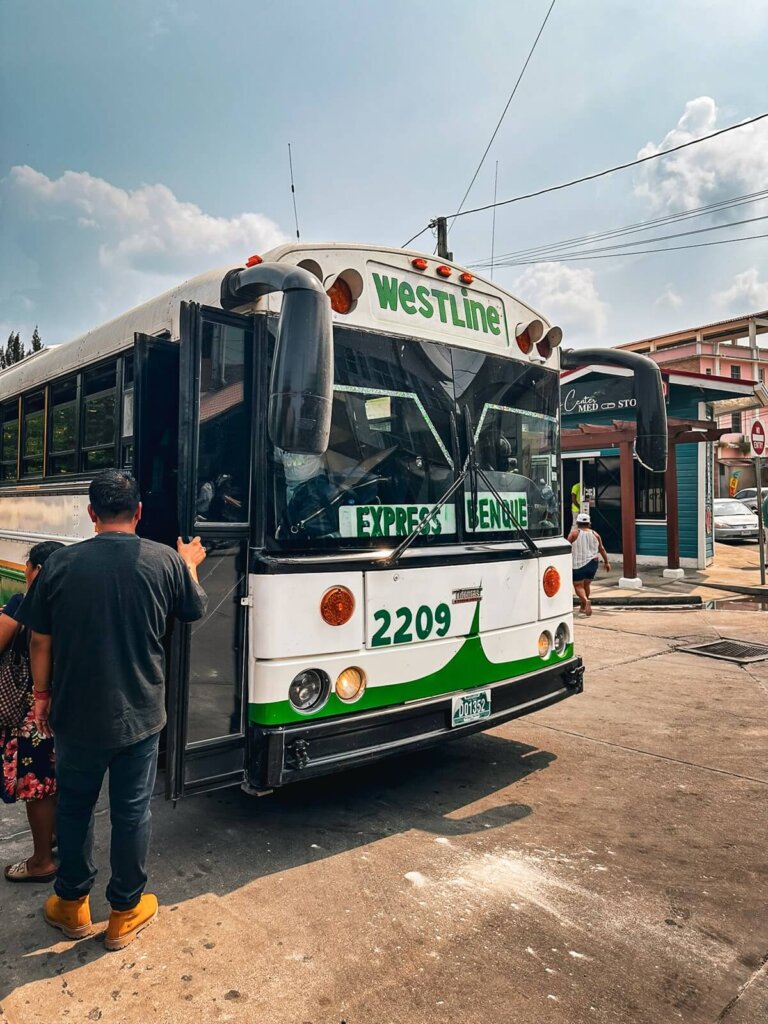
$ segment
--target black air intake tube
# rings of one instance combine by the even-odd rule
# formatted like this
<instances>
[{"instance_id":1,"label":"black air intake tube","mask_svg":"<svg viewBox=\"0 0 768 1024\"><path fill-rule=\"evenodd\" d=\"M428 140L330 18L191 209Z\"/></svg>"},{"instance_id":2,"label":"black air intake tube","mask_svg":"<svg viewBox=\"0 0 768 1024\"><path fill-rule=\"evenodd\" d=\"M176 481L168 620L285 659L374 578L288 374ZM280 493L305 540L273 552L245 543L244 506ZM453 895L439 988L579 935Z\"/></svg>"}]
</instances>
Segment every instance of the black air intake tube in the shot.
<instances>
[{"instance_id":1,"label":"black air intake tube","mask_svg":"<svg viewBox=\"0 0 768 1024\"><path fill-rule=\"evenodd\" d=\"M667 464L667 424L666 409L661 376L658 365L651 359L641 354L613 349L594 348L577 350L565 350L561 352L561 370L570 370L593 364L612 365L632 370L634 377L634 391L636 403L637 429L635 452L640 463L651 471L665 472Z\"/></svg>"},{"instance_id":2,"label":"black air intake tube","mask_svg":"<svg viewBox=\"0 0 768 1024\"><path fill-rule=\"evenodd\" d=\"M221 304L223 309L230 310L254 301L267 293L283 292L282 308L278 322L277 341L269 388L268 433L273 444L287 451L299 453L324 454L329 444L333 388L333 341L330 302L319 280L305 269L286 264L262 263L249 268L231 271L222 279Z\"/></svg>"}]
</instances>

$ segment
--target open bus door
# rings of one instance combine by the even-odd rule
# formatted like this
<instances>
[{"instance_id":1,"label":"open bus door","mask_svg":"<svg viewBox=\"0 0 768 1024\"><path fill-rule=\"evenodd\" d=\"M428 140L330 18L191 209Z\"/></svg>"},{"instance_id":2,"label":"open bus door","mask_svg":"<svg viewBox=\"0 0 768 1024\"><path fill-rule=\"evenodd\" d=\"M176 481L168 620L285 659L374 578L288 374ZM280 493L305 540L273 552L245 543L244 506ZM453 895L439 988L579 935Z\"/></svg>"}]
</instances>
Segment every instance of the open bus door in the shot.
<instances>
[{"instance_id":1,"label":"open bus door","mask_svg":"<svg viewBox=\"0 0 768 1024\"><path fill-rule=\"evenodd\" d=\"M174 800L184 795L227 786L241 781L244 776L247 643L248 566L252 453L253 319L190 303L182 303L179 352L178 463L177 496L179 532L187 539L199 534L208 556L199 569L200 582L208 596L206 616L193 624L175 624L168 696L166 796Z\"/></svg>"}]
</instances>

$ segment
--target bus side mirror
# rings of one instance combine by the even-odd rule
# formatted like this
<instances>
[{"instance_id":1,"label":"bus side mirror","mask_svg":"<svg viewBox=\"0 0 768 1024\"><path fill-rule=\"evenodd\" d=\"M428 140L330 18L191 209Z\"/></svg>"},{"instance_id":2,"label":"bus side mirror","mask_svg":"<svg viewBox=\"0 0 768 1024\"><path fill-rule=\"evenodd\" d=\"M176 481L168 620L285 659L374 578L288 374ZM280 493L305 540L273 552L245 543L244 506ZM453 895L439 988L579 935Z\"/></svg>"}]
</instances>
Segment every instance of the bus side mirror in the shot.
<instances>
[{"instance_id":1,"label":"bus side mirror","mask_svg":"<svg viewBox=\"0 0 768 1024\"><path fill-rule=\"evenodd\" d=\"M668 440L666 406L661 375L658 365L647 356L637 353L613 349L582 349L561 351L561 370L573 369L592 364L617 366L631 370L634 377L634 391L636 402L637 427L635 445L635 454L641 464L651 471L661 473L666 471Z\"/></svg>"},{"instance_id":2,"label":"bus side mirror","mask_svg":"<svg viewBox=\"0 0 768 1024\"><path fill-rule=\"evenodd\" d=\"M288 452L322 455L329 445L333 392L333 340L330 301L318 279L306 270L287 264L262 263L246 269L230 271L222 281L221 302L224 309L232 309L249 303L269 292L281 291L284 295L278 324L277 341L269 385L268 435L274 445Z\"/></svg>"}]
</instances>

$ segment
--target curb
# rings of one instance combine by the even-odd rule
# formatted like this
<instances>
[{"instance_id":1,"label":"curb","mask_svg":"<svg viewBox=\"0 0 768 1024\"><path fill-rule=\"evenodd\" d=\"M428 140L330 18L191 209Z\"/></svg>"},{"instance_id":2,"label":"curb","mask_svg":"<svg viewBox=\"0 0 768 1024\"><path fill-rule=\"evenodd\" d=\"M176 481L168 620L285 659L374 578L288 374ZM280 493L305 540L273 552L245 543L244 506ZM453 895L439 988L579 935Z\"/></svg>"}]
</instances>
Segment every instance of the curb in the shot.
<instances>
[{"instance_id":1,"label":"curb","mask_svg":"<svg viewBox=\"0 0 768 1024\"><path fill-rule=\"evenodd\" d=\"M647 595L614 597L610 596L595 596L590 599L593 606L617 606L630 607L655 606L702 607L703 599L698 595ZM574 601L574 607L578 607L578 601Z\"/></svg>"},{"instance_id":2,"label":"curb","mask_svg":"<svg viewBox=\"0 0 768 1024\"><path fill-rule=\"evenodd\" d=\"M754 585L755 586L736 584L730 585L726 584L710 583L708 582L700 584L701 588L730 592L748 596L752 596L759 597L768 602L768 586Z\"/></svg>"}]
</instances>

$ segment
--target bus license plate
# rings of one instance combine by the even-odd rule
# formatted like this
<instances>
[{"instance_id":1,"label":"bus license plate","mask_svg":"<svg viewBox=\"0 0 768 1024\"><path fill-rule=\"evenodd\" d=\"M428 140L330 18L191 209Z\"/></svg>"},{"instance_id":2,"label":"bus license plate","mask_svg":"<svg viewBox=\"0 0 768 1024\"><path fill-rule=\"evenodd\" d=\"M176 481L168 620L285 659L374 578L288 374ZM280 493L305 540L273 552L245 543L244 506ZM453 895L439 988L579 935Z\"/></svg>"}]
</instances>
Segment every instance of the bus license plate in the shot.
<instances>
[{"instance_id":1,"label":"bus license plate","mask_svg":"<svg viewBox=\"0 0 768 1024\"><path fill-rule=\"evenodd\" d=\"M491 709L491 690L485 690L463 695L453 698L452 707L452 727L461 726L490 717Z\"/></svg>"}]
</instances>

